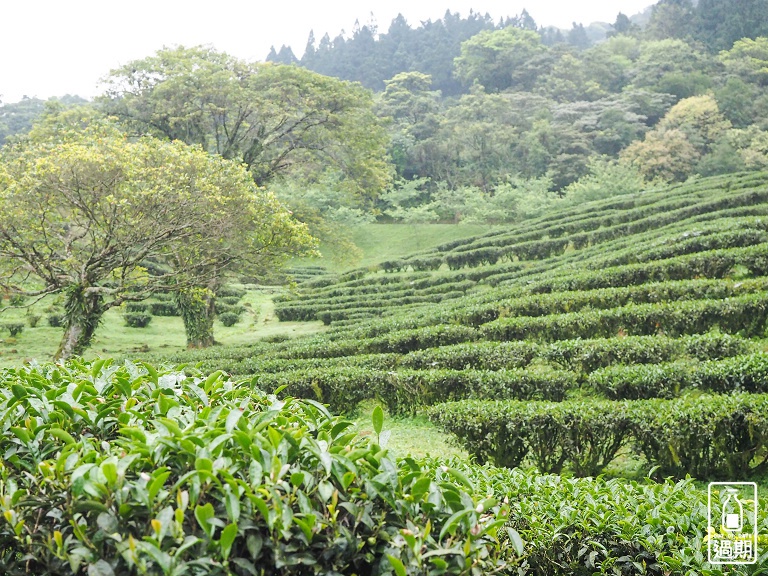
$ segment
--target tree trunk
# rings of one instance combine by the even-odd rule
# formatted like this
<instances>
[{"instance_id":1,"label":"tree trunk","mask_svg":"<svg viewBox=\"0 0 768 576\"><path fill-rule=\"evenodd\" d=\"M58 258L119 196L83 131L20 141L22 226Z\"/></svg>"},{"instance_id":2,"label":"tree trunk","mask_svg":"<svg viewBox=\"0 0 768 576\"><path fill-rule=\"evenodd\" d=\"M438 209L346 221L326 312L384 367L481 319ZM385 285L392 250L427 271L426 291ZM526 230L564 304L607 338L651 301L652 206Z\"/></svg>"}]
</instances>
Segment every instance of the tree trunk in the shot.
<instances>
[{"instance_id":1,"label":"tree trunk","mask_svg":"<svg viewBox=\"0 0 768 576\"><path fill-rule=\"evenodd\" d=\"M211 346L215 343L213 332L213 323L215 315L215 292L210 288L195 287L174 293L184 323L187 339L187 348L203 348Z\"/></svg>"},{"instance_id":2,"label":"tree trunk","mask_svg":"<svg viewBox=\"0 0 768 576\"><path fill-rule=\"evenodd\" d=\"M66 316L65 330L54 358L56 360L66 360L73 356L82 354L90 345L97 327L105 311L102 306L102 298L97 294L84 294L83 286L76 286L68 290L65 304Z\"/></svg>"}]
</instances>

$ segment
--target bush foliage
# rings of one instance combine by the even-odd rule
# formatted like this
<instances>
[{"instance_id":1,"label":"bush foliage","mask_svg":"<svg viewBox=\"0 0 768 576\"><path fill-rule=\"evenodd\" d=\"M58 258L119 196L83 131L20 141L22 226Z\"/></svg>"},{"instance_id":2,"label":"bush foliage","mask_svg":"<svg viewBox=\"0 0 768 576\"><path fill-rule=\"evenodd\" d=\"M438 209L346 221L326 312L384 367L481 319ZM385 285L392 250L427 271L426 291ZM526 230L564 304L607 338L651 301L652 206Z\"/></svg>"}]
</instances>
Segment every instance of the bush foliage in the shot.
<instances>
[{"instance_id":1,"label":"bush foliage","mask_svg":"<svg viewBox=\"0 0 768 576\"><path fill-rule=\"evenodd\" d=\"M4 457L0 470L0 572L9 576L28 574L88 575L141 574L179 574L204 575L388 573L441 574L492 573L504 565L505 550L495 538L506 518L496 500L458 480L462 474L446 467L441 473L412 459L394 462L380 446L350 430L351 423L334 416L314 401L277 398L252 388L248 382L230 382L217 371L206 378L170 371L156 371L151 365L116 365L102 361L10 370L1 375L0 396L3 433L0 444Z\"/></svg>"}]
</instances>

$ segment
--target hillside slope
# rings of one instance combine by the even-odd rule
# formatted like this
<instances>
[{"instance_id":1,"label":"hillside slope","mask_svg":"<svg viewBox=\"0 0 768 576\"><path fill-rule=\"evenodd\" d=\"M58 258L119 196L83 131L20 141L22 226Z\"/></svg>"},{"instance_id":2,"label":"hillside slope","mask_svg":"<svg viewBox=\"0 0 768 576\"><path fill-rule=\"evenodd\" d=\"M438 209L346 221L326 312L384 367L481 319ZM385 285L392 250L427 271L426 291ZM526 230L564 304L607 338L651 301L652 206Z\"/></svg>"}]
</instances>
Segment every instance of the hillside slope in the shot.
<instances>
[{"instance_id":1,"label":"hillside slope","mask_svg":"<svg viewBox=\"0 0 768 576\"><path fill-rule=\"evenodd\" d=\"M319 400L338 412L352 412L359 403L376 398L394 415L424 414L457 438L477 462L515 469L533 466L543 473L581 477L585 480L561 482L558 476L515 477L531 491L513 489L504 481L492 488L521 497L510 523L525 541L526 558L543 574L572 574L575 567L620 566L626 574L722 573L707 563L706 493L684 481L670 493L672 484L607 483L590 479L607 471L620 476L633 467L656 477L763 481L768 470L768 353L764 352L768 304L768 173L751 173L693 181L640 194L588 204L504 230L451 242L378 265L301 283L296 294L276 304L278 317L295 321L320 319L330 325L326 333L306 338L180 354L165 361L201 362L203 368L250 376L254 387ZM584 543L584 555L560 548L557 533ZM768 563L764 549L756 563L730 573L758 574ZM615 491L629 490L632 507L616 506ZM469 474L486 474L490 482L503 472L480 472L471 464L461 464ZM768 519L762 506L757 531L768 532ZM548 494L539 499L535 485ZM570 502L580 501L578 514ZM532 515L550 522L530 521Z\"/></svg>"}]
</instances>

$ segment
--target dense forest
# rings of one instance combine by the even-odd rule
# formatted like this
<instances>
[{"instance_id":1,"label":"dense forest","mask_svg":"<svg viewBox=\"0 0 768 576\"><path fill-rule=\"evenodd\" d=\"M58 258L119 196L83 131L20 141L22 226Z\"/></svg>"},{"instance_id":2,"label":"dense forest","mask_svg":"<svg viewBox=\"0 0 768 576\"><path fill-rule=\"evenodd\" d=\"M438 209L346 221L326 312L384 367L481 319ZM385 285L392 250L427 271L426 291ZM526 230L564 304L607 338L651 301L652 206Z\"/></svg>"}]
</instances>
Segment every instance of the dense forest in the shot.
<instances>
[{"instance_id":1,"label":"dense forest","mask_svg":"<svg viewBox=\"0 0 768 576\"><path fill-rule=\"evenodd\" d=\"M393 217L420 220L510 220L534 207L545 208L552 200L540 191L595 194L595 183L611 181L611 190L635 190L653 181L681 181L694 174L710 175L763 167L767 164L768 71L768 2L663 0L642 14L629 17L620 13L612 24L576 24L568 31L538 26L527 12L495 22L489 15L447 13L442 19L412 27L400 16L382 34L373 25L357 26L351 36L324 37L317 43L312 33L301 60L287 47L272 52L268 59L296 64L327 74L359 82L377 92L377 113L389 122L390 156L402 185L380 206Z\"/></svg>"}]
</instances>

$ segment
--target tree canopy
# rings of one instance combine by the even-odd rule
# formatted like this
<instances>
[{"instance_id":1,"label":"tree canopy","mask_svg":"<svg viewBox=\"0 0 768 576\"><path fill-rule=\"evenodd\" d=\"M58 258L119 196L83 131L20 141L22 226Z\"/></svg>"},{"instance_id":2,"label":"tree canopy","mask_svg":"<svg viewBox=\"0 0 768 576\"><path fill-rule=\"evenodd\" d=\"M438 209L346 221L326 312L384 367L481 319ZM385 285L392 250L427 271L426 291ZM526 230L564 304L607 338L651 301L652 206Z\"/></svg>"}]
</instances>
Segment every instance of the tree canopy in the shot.
<instances>
[{"instance_id":1,"label":"tree canopy","mask_svg":"<svg viewBox=\"0 0 768 576\"><path fill-rule=\"evenodd\" d=\"M8 292L34 297L63 293L66 313L65 330L56 357L63 358L82 353L89 344L105 311L124 302L142 300L157 291L198 285L236 264L255 263L266 257L299 251L311 244L305 229L270 194L258 189L242 166L176 141L167 142L148 136L132 139L106 120L91 120L84 129L75 122L49 123L15 145L2 147L0 159L0 247L1 287ZM180 276L177 264L185 270Z\"/></svg>"},{"instance_id":2,"label":"tree canopy","mask_svg":"<svg viewBox=\"0 0 768 576\"><path fill-rule=\"evenodd\" d=\"M163 49L148 58L131 62L111 72L107 78L107 92L101 102L107 112L120 118L128 129L200 146L205 150L244 163L257 185L264 185L279 176L289 174L318 175L331 168L344 174L344 184L361 196L375 197L389 183L389 171L386 159L386 136L371 109L373 96L359 85L318 74L296 66L247 62L208 47Z\"/></svg>"}]
</instances>

